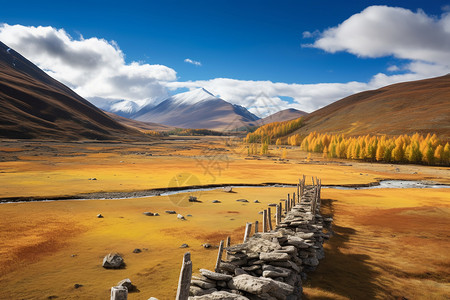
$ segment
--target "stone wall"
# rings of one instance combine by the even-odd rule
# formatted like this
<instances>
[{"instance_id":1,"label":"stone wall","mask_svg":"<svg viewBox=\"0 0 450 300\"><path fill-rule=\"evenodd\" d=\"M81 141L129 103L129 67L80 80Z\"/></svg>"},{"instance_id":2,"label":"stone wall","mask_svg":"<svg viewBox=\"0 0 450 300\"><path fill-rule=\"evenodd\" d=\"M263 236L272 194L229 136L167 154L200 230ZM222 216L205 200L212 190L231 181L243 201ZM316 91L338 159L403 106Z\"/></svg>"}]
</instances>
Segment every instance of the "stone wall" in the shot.
<instances>
[{"instance_id":1,"label":"stone wall","mask_svg":"<svg viewBox=\"0 0 450 300\"><path fill-rule=\"evenodd\" d=\"M302 278L306 278L305 272L314 270L324 256L323 244L324 240L329 238L329 233L324 232L325 227L330 233L332 218L322 218L320 211L320 183L310 186L305 186L303 178L297 190L301 197L293 197L284 205L291 209L283 214L284 218L280 219L281 215L276 215L275 220L277 224L272 231L257 233L247 239L245 243L225 247L226 258L217 262L215 272L203 269L199 269L201 274L192 277L188 299L193 300L222 299L235 299L244 300L263 299L270 300L301 299L302 293ZM219 253L219 258L223 254Z\"/></svg>"}]
</instances>

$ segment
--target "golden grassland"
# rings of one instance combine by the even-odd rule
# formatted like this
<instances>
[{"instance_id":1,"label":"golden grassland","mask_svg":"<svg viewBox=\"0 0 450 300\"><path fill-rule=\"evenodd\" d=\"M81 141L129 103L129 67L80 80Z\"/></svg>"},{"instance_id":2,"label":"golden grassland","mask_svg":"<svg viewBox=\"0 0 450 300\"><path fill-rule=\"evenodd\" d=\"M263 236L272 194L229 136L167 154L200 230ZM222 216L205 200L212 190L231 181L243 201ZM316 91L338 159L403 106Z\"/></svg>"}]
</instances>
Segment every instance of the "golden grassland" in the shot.
<instances>
[{"instance_id":1,"label":"golden grassland","mask_svg":"<svg viewBox=\"0 0 450 300\"><path fill-rule=\"evenodd\" d=\"M288 149L287 161L278 161L277 157L281 157L281 149L271 148L269 157L247 157L247 150L241 146L225 147L223 138L202 138L198 139L184 137L179 140L168 140L145 144L105 144L93 143L89 144L71 143L2 143L0 149L0 180L0 198L11 197L50 197L106 191L130 191L169 187L173 183L173 177L178 174L187 173L194 175L202 185L215 184L256 184L268 182L289 183L296 183L300 174L320 177L325 184L366 184L384 178L420 180L432 178L443 183L450 183L447 174L448 168L418 166L412 165L386 165L333 160L325 160L319 155L312 155L313 161L304 159L311 154L295 149ZM174 183L188 186L190 182ZM87 180L94 177L98 180Z\"/></svg>"},{"instance_id":2,"label":"golden grassland","mask_svg":"<svg viewBox=\"0 0 450 300\"><path fill-rule=\"evenodd\" d=\"M183 253L187 250L178 247L183 243L189 243L195 270L214 267L217 249L205 249L200 245L206 242L216 245L229 234L233 243L241 242L245 223L261 218L259 211L295 190L291 188L238 188L235 193L225 193L220 190L193 193L202 203L186 203L187 194L116 200L73 200L0 204L0 279L4 285L0 292L0 299L47 299L54 296L64 299L108 299L109 289L121 279L130 278L141 292L130 294L129 299L148 299L151 295L161 300L174 298ZM318 155L306 160L307 153L288 148L287 161L279 161L272 157L246 157L245 149L226 147L220 138L168 140L151 144L106 144L3 142L0 146L0 197L75 195L81 193L105 191L129 191L189 184L190 181L174 183L173 178L184 172L195 175L201 184L254 183L272 182L295 183L301 174L319 176L324 184L365 184L384 178L417 180L428 179L443 183L450 183L449 168L402 165L375 164L323 159ZM326 244L326 257L305 284L305 297L309 299L394 299L398 297L413 299L441 299L449 296L450 268L450 200L448 189L394 189L348 190L324 189L322 213L334 216L334 235ZM102 257L113 250L123 254L127 267L120 270L106 270L101 267ZM176 215L165 214L164 210L175 210L187 217L187 221L177 220ZM162 216L150 217L143 215L144 211L157 212ZM235 202L241 198L248 199L249 203ZM131 253L136 248L144 249L142 253ZM98 213L104 214L104 219L95 218ZM277 154L279 150L272 148L270 153ZM84 285L75 290L74 283ZM252 203L257 198L261 204Z\"/></svg>"}]
</instances>

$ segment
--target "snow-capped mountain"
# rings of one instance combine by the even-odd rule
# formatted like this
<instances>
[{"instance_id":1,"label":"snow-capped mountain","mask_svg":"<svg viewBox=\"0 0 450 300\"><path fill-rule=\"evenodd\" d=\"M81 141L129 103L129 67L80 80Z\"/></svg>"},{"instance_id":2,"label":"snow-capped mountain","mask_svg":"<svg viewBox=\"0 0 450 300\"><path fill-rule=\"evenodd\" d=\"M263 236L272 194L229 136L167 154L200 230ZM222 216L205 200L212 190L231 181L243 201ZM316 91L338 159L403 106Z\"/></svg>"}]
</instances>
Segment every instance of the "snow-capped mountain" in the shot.
<instances>
[{"instance_id":1,"label":"snow-capped mountain","mask_svg":"<svg viewBox=\"0 0 450 300\"><path fill-rule=\"evenodd\" d=\"M127 100L106 100L102 98L90 98L89 101L104 111L111 112L123 117L130 118L140 110L140 106L136 102Z\"/></svg>"},{"instance_id":2,"label":"snow-capped mountain","mask_svg":"<svg viewBox=\"0 0 450 300\"><path fill-rule=\"evenodd\" d=\"M172 96L162 102L154 107L145 107L131 117L139 121L154 122L167 125L184 128L202 128L218 130L231 130L239 127L248 126L254 126L259 118L243 107L229 103L222 99L215 96L203 88L199 88L194 90Z\"/></svg>"}]
</instances>

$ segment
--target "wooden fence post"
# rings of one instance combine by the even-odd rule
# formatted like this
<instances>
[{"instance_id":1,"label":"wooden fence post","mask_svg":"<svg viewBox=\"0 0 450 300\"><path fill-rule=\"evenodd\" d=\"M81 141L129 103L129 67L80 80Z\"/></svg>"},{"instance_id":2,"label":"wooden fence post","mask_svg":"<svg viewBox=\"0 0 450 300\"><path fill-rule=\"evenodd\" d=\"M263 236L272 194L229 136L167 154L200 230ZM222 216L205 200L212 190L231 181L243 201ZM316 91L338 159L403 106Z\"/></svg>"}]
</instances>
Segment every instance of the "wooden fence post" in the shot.
<instances>
[{"instance_id":1,"label":"wooden fence post","mask_svg":"<svg viewBox=\"0 0 450 300\"><path fill-rule=\"evenodd\" d=\"M288 211L288 204L287 200L284 200L285 204L285 208L284 209L286 215Z\"/></svg>"},{"instance_id":2,"label":"wooden fence post","mask_svg":"<svg viewBox=\"0 0 450 300\"><path fill-rule=\"evenodd\" d=\"M128 289L124 286L116 286L111 288L111 300L127 300L128 293Z\"/></svg>"},{"instance_id":3,"label":"wooden fence post","mask_svg":"<svg viewBox=\"0 0 450 300\"><path fill-rule=\"evenodd\" d=\"M281 218L280 205L276 205L276 225L278 226L280 224Z\"/></svg>"},{"instance_id":4,"label":"wooden fence post","mask_svg":"<svg viewBox=\"0 0 450 300\"><path fill-rule=\"evenodd\" d=\"M293 208L296 204L296 194L294 191L292 199L292 206Z\"/></svg>"},{"instance_id":5,"label":"wooden fence post","mask_svg":"<svg viewBox=\"0 0 450 300\"><path fill-rule=\"evenodd\" d=\"M222 258L223 249L224 245L224 241L222 240L221 239L219 247L218 254L215 266L215 272L219 272L220 265Z\"/></svg>"},{"instance_id":6,"label":"wooden fence post","mask_svg":"<svg viewBox=\"0 0 450 300\"><path fill-rule=\"evenodd\" d=\"M226 246L227 248L231 246L231 238L229 235L226 240ZM226 252L226 259L228 259L228 252Z\"/></svg>"},{"instance_id":7,"label":"wooden fence post","mask_svg":"<svg viewBox=\"0 0 450 300\"><path fill-rule=\"evenodd\" d=\"M255 234L259 232L259 223L257 219L255 222L255 227L254 232Z\"/></svg>"},{"instance_id":8,"label":"wooden fence post","mask_svg":"<svg viewBox=\"0 0 450 300\"><path fill-rule=\"evenodd\" d=\"M269 231L272 231L273 230L271 216L271 209L272 208L268 207L268 227Z\"/></svg>"},{"instance_id":9,"label":"wooden fence post","mask_svg":"<svg viewBox=\"0 0 450 300\"><path fill-rule=\"evenodd\" d=\"M252 223L248 222L246 224L244 236L244 242L243 240L244 244L248 239L251 233Z\"/></svg>"},{"instance_id":10,"label":"wooden fence post","mask_svg":"<svg viewBox=\"0 0 450 300\"><path fill-rule=\"evenodd\" d=\"M192 274L192 262L190 256L190 252L186 252L183 257L183 262L180 274L177 292L176 296L176 300L188 300L191 280Z\"/></svg>"},{"instance_id":11,"label":"wooden fence post","mask_svg":"<svg viewBox=\"0 0 450 300\"><path fill-rule=\"evenodd\" d=\"M263 229L263 233L267 232L267 210L264 210L263 213L263 226L262 224L263 228L261 229Z\"/></svg>"}]
</instances>

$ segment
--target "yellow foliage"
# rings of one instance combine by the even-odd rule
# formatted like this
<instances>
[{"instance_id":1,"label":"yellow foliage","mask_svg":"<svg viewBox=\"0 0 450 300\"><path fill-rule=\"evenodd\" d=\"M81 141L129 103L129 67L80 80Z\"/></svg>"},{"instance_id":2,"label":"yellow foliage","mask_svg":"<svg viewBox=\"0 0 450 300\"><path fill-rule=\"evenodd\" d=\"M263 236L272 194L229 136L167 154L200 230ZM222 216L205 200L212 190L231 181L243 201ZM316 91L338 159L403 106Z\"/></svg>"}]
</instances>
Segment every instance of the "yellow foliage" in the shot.
<instances>
[{"instance_id":1,"label":"yellow foliage","mask_svg":"<svg viewBox=\"0 0 450 300\"><path fill-rule=\"evenodd\" d=\"M417 133L411 136L403 135L394 137L380 136L370 136L346 137L343 135L321 134L312 132L300 142L293 139L298 138L294 135L288 139L291 145L300 144L302 150L313 152L323 153L324 157L350 159L359 159L371 161L406 163L423 163L431 165L450 165L450 145L439 140L435 134L429 134L425 137Z\"/></svg>"}]
</instances>

